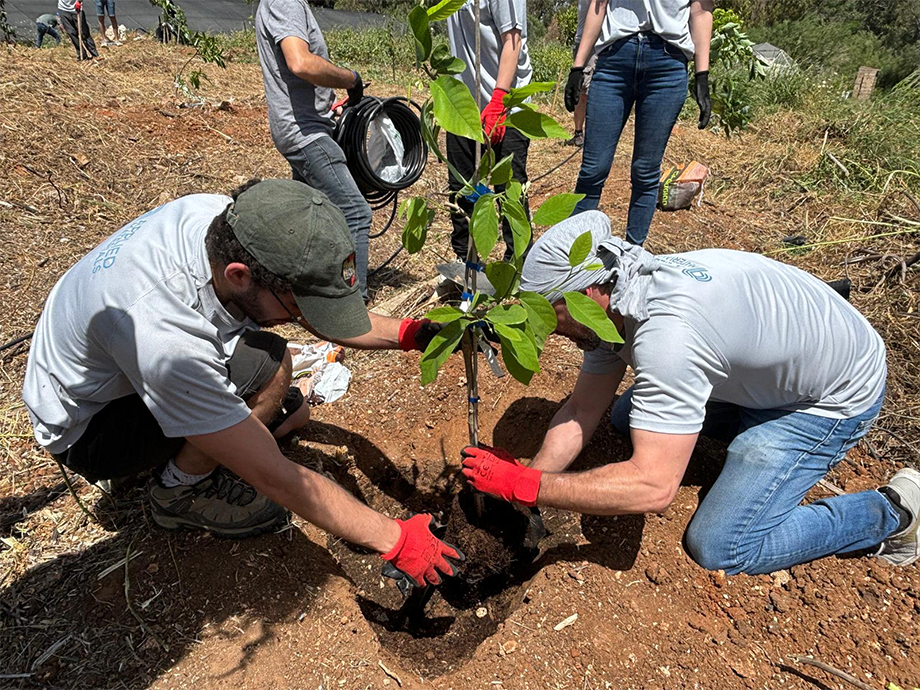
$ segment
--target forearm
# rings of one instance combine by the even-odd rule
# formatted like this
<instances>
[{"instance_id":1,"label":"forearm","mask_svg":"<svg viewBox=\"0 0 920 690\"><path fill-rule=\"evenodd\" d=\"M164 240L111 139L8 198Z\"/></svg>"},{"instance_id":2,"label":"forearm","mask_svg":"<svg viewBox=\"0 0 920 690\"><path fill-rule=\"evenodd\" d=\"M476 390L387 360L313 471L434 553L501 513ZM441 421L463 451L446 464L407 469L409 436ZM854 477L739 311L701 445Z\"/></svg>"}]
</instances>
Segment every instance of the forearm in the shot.
<instances>
[{"instance_id":1,"label":"forearm","mask_svg":"<svg viewBox=\"0 0 920 690\"><path fill-rule=\"evenodd\" d=\"M671 499L669 488L649 479L646 473L631 459L627 461L614 463L583 472L571 473L543 472L538 497L538 505L597 515L613 515L663 511Z\"/></svg>"},{"instance_id":2,"label":"forearm","mask_svg":"<svg viewBox=\"0 0 920 690\"><path fill-rule=\"evenodd\" d=\"M582 67L586 64L592 53L599 37L607 10L608 0L594 0L589 5L585 19L585 23L580 41L574 62L574 66Z\"/></svg>"},{"instance_id":3,"label":"forearm","mask_svg":"<svg viewBox=\"0 0 920 690\"><path fill-rule=\"evenodd\" d=\"M694 72L709 71L711 39L713 22L713 0L694 0L691 5L689 27L694 46Z\"/></svg>"},{"instance_id":4,"label":"forearm","mask_svg":"<svg viewBox=\"0 0 920 690\"><path fill-rule=\"evenodd\" d=\"M597 426L597 419L593 424L589 423L579 422L569 404L565 404L556 414L552 421L539 451L529 466L545 472L563 472L577 457L590 439Z\"/></svg>"},{"instance_id":5,"label":"forearm","mask_svg":"<svg viewBox=\"0 0 920 690\"><path fill-rule=\"evenodd\" d=\"M500 55L498 73L496 81L496 87L505 91L509 91L513 86L522 46L521 31L516 29L502 34L502 49Z\"/></svg>"},{"instance_id":6,"label":"forearm","mask_svg":"<svg viewBox=\"0 0 920 690\"><path fill-rule=\"evenodd\" d=\"M351 348L372 350L377 349L399 349L399 331L402 320L377 314L373 312L369 312L371 324L371 330L367 333L356 338L337 340L338 344Z\"/></svg>"},{"instance_id":7,"label":"forearm","mask_svg":"<svg viewBox=\"0 0 920 690\"><path fill-rule=\"evenodd\" d=\"M301 55L291 70L298 78L317 86L346 89L352 87L355 82L355 75L352 71L338 67L321 57L308 52L306 55Z\"/></svg>"}]
</instances>

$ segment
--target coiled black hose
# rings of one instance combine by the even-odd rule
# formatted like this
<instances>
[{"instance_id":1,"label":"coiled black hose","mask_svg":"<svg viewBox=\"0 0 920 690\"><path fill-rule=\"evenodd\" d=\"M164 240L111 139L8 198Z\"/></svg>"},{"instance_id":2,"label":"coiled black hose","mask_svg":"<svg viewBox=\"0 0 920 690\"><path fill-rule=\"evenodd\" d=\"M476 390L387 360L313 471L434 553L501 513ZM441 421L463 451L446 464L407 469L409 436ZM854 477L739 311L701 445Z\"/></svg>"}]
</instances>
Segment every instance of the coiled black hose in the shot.
<instances>
[{"instance_id":1,"label":"coiled black hose","mask_svg":"<svg viewBox=\"0 0 920 690\"><path fill-rule=\"evenodd\" d=\"M420 109L418 105L404 97L394 97L383 99L366 96L357 106L345 108L334 133L335 139L345 154L348 167L359 189L373 209L378 209L394 202L399 192L415 183L424 171L428 150L421 134L421 125L418 115L410 106ZM368 129L371 122L382 111L387 115L400 135L404 148L403 164L407 171L401 180L389 182L379 177L372 168L368 159L367 148Z\"/></svg>"}]
</instances>

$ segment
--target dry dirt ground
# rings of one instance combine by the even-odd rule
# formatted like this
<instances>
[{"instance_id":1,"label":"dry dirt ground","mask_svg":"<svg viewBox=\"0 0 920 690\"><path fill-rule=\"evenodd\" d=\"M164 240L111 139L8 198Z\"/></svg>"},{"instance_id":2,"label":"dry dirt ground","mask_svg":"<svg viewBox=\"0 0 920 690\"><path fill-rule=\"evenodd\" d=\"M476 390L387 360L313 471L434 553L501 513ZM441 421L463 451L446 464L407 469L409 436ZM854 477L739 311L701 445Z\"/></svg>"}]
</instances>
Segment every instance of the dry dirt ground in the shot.
<instances>
[{"instance_id":1,"label":"dry dirt ground","mask_svg":"<svg viewBox=\"0 0 920 690\"><path fill-rule=\"evenodd\" d=\"M789 655L812 655L875 688L920 685L920 573L916 567L896 570L866 558L829 558L768 576L728 576L699 569L682 550L681 536L700 498L715 479L724 448L701 442L674 505L664 516L588 517L547 510L551 538L535 563L521 562L492 578L477 602L450 588L434 594L422 620L406 621L396 589L379 578L380 558L353 549L299 520L284 532L237 543L192 533L167 533L152 527L140 486L113 504L75 477L75 489L99 523L78 509L53 461L34 444L19 395L29 346L25 343L0 352L0 550L0 688L446 688L581 690L607 688L844 688L845 682L811 666L795 665ZM181 109L170 83L184 55L143 41L129 43L100 63L77 65L67 49L4 53L0 73L0 260L3 291L0 343L32 330L50 286L71 264L126 221L166 200L191 192L225 192L251 176L286 176L289 170L270 143L257 65L232 63L226 71L210 70L204 107ZM283 447L289 457L330 474L367 503L392 515L449 510L466 433L462 361L454 357L431 386L420 388L414 353L349 353L354 380L345 400L315 409L314 421ZM666 161L704 160L714 171L702 208L655 216L648 246L659 253L711 246L774 252L786 235L805 234L811 242L870 235L890 197L868 198L857 208L799 189L792 176L817 164L822 132L797 145L794 119L777 117L743 138L728 140L681 122L673 137ZM810 498L876 486L904 462L916 462L916 273L875 284L912 243L891 238L819 247L811 252L777 254L830 280L848 271L856 286L853 301L889 339L891 353L890 399L879 425ZM536 451L547 423L572 386L580 362L577 350L553 338L531 387L482 375L481 436L526 459ZM422 313L432 266L448 255L447 222L441 213L424 252L400 257L374 280L375 303L398 315ZM628 193L628 132L604 196L603 209L623 224ZM577 463L585 467L628 457L628 442L602 428ZM551 193L573 189L578 158L534 184L532 206ZM555 141L532 146L531 176L548 169L570 152ZM443 187L446 172L432 161L416 192L432 195ZM387 257L399 243L396 231L372 241L373 262Z\"/></svg>"}]
</instances>

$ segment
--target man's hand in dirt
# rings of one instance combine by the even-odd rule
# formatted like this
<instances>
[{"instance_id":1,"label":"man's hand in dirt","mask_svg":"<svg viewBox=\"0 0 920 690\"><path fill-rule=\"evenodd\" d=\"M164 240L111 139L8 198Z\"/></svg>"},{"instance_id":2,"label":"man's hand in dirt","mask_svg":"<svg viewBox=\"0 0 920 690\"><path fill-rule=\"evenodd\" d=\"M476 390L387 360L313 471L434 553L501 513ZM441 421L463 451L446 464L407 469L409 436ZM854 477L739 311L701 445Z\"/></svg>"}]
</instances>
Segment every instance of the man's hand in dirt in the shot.
<instances>
[{"instance_id":1,"label":"man's hand in dirt","mask_svg":"<svg viewBox=\"0 0 920 690\"><path fill-rule=\"evenodd\" d=\"M387 563L383 566L382 575L396 580L400 591L407 596L413 585L421 587L427 584L438 585L441 581L441 574L452 576L458 574L457 565L465 560L465 556L459 549L438 539L432 532L433 516L426 514L418 514L408 520L396 520L401 529L400 537L393 549L382 557Z\"/></svg>"},{"instance_id":2,"label":"man's hand in dirt","mask_svg":"<svg viewBox=\"0 0 920 690\"><path fill-rule=\"evenodd\" d=\"M468 446L461 453L464 459L462 472L475 489L503 499L510 502L514 502L527 506L534 506L537 501L542 472L523 465L504 449L485 446L476 447Z\"/></svg>"}]
</instances>

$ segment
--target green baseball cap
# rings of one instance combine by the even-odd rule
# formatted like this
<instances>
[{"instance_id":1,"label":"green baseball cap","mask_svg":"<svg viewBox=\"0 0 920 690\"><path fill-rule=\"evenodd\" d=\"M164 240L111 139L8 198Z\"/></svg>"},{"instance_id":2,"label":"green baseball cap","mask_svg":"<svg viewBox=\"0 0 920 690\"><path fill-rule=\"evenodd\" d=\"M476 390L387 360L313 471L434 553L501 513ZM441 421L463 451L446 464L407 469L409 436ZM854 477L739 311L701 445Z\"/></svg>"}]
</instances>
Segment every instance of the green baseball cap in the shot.
<instances>
[{"instance_id":1,"label":"green baseball cap","mask_svg":"<svg viewBox=\"0 0 920 690\"><path fill-rule=\"evenodd\" d=\"M329 338L341 339L357 337L371 331L370 319L356 280L355 253L352 237L343 213L322 192L295 180L270 179L261 181L242 193L228 210L227 219L241 245L263 266L275 275L292 283L292 291L302 315L316 331Z\"/></svg>"}]
</instances>

